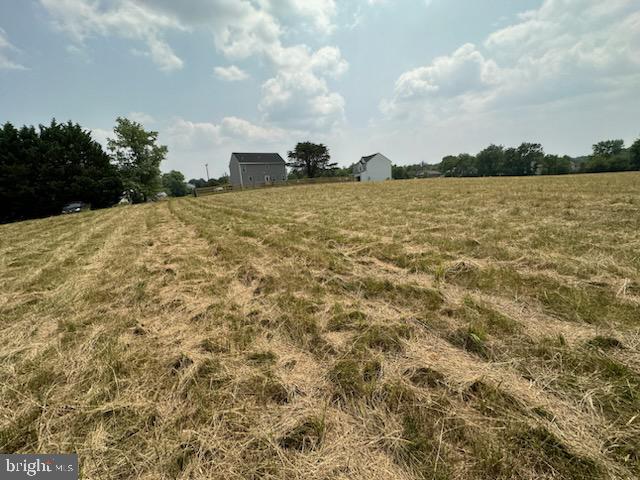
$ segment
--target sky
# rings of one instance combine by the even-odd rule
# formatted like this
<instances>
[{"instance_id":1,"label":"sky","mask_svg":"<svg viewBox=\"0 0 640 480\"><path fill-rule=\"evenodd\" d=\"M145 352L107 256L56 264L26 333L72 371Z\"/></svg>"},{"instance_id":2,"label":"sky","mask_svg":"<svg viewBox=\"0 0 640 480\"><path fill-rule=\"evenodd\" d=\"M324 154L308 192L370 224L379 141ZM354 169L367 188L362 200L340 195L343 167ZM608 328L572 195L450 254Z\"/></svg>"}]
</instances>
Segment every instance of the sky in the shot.
<instances>
[{"instance_id":1,"label":"sky","mask_svg":"<svg viewBox=\"0 0 640 480\"><path fill-rule=\"evenodd\" d=\"M205 177L205 163L212 178L226 173L231 152L261 151L287 153L301 140L327 144L334 160L344 167L371 153L381 152L397 164L438 163L445 154L476 153L491 143L513 146L525 141L540 142L548 153L583 155L599 140L621 137L629 145L640 133L640 0L38 0L0 0L0 123L39 125L52 120L78 122L103 144L111 134L117 116L128 117L159 133L159 141L170 149L161 170L178 169L189 178Z\"/></svg>"}]
</instances>

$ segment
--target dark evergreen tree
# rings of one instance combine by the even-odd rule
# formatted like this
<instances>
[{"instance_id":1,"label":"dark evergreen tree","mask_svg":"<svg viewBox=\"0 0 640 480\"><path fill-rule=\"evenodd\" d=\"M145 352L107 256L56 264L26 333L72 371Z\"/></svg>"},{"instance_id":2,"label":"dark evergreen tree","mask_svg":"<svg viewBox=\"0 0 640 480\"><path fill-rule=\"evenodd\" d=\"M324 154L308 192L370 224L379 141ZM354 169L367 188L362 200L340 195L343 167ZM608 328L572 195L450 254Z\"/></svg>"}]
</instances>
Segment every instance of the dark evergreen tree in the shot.
<instances>
[{"instance_id":1,"label":"dark evergreen tree","mask_svg":"<svg viewBox=\"0 0 640 480\"><path fill-rule=\"evenodd\" d=\"M0 131L0 222L46 216L59 213L65 204L74 201L82 201L90 204L94 209L110 206L117 202L122 192L122 183L115 168L99 143L95 142L88 131L71 122L60 124L53 120L49 126L40 125L38 130L26 126L18 130L7 122Z\"/></svg>"}]
</instances>

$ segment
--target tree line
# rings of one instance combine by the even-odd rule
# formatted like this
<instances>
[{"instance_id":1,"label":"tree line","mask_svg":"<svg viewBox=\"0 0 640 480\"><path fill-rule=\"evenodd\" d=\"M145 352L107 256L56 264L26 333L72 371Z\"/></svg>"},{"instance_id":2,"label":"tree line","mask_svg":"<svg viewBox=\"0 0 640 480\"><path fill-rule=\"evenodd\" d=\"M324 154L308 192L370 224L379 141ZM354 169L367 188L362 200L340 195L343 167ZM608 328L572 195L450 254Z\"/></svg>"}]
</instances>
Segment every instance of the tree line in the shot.
<instances>
[{"instance_id":1,"label":"tree line","mask_svg":"<svg viewBox=\"0 0 640 480\"><path fill-rule=\"evenodd\" d=\"M114 205L124 196L134 203L147 201L164 188L159 166L167 155L167 147L157 144L157 132L145 130L142 125L124 118L117 118L112 138L107 139L107 151L91 137L91 133L74 122L58 123L54 118L49 125L14 127L9 121L0 128L0 222L4 222L48 216L60 213L64 205L78 200L91 204L92 208L102 208Z\"/></svg>"},{"instance_id":2,"label":"tree line","mask_svg":"<svg viewBox=\"0 0 640 480\"><path fill-rule=\"evenodd\" d=\"M444 157L441 163L432 167L438 169L443 175L456 177L497 176L557 175L571 173L586 173L640 170L640 139L637 139L629 148L625 148L623 140L604 140L593 145L591 156L573 158L566 155L562 156L546 154L541 144L537 143L523 143L519 146L506 148L501 145L490 145L474 156L466 153Z\"/></svg>"}]
</instances>

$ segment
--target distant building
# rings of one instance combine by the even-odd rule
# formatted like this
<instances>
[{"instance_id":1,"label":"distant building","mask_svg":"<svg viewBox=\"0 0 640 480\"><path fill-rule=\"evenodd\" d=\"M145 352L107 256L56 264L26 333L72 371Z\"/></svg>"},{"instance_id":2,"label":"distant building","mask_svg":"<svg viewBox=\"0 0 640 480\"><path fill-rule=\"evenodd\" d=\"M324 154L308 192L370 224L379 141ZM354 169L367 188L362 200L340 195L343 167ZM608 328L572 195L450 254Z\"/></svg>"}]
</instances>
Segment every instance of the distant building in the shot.
<instances>
[{"instance_id":1,"label":"distant building","mask_svg":"<svg viewBox=\"0 0 640 480\"><path fill-rule=\"evenodd\" d=\"M353 167L353 175L356 181L360 181L364 182L371 181L379 181L390 180L392 177L392 162L386 157L379 153L362 157Z\"/></svg>"},{"instance_id":2,"label":"distant building","mask_svg":"<svg viewBox=\"0 0 640 480\"><path fill-rule=\"evenodd\" d=\"M420 177L427 178L437 178L443 176L441 172L437 170L423 170L421 173ZM418 174L415 175L418 176Z\"/></svg>"},{"instance_id":3,"label":"distant building","mask_svg":"<svg viewBox=\"0 0 640 480\"><path fill-rule=\"evenodd\" d=\"M277 153L232 153L229 164L230 178L231 185L242 188L268 185L285 182L287 178L286 164L282 157Z\"/></svg>"}]
</instances>

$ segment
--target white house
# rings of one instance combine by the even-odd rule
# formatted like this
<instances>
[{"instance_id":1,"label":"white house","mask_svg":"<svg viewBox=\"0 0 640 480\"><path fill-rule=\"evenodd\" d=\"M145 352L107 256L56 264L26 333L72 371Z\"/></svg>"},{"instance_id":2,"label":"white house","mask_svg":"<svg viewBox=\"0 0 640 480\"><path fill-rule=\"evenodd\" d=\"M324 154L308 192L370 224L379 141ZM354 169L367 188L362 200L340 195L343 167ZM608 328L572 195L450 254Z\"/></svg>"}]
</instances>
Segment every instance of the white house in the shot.
<instances>
[{"instance_id":1,"label":"white house","mask_svg":"<svg viewBox=\"0 0 640 480\"><path fill-rule=\"evenodd\" d=\"M379 153L363 157L353 166L353 175L357 181L377 181L390 180L392 177L392 162L386 157Z\"/></svg>"}]
</instances>

